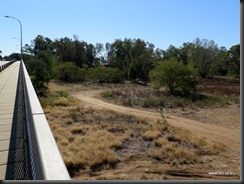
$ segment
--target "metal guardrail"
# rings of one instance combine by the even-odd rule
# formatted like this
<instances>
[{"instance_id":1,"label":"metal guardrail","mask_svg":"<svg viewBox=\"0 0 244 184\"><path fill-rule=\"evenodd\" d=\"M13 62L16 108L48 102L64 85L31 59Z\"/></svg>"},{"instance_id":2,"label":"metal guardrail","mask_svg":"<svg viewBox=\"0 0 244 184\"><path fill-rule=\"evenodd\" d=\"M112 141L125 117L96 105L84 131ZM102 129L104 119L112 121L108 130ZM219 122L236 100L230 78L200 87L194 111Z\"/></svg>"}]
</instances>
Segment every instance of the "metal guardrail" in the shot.
<instances>
[{"instance_id":1,"label":"metal guardrail","mask_svg":"<svg viewBox=\"0 0 244 184\"><path fill-rule=\"evenodd\" d=\"M0 72L1 72L10 65L16 61L0 61Z\"/></svg>"},{"instance_id":2,"label":"metal guardrail","mask_svg":"<svg viewBox=\"0 0 244 184\"><path fill-rule=\"evenodd\" d=\"M43 180L70 180L70 176L68 172L64 162L50 128L44 113L37 96L34 89L27 71L23 61L21 61L21 67L20 69L23 74L24 97L25 101L25 107L26 131L28 139L28 143L30 166L32 174L32 179Z\"/></svg>"}]
</instances>

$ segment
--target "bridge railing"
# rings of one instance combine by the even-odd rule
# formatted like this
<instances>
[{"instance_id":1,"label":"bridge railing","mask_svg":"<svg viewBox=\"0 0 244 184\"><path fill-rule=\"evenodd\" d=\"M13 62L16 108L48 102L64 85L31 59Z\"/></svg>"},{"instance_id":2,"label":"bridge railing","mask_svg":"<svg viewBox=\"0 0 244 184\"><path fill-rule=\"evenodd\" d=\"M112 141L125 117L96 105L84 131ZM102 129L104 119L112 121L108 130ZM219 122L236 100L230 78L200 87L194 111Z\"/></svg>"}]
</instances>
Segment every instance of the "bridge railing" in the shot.
<instances>
[{"instance_id":1,"label":"bridge railing","mask_svg":"<svg viewBox=\"0 0 244 184\"><path fill-rule=\"evenodd\" d=\"M1 72L10 65L16 61L0 61L0 72Z\"/></svg>"},{"instance_id":2,"label":"bridge railing","mask_svg":"<svg viewBox=\"0 0 244 184\"><path fill-rule=\"evenodd\" d=\"M25 105L26 118L27 132L29 139L29 154L33 179L48 180L70 180L70 176L68 172L62 157L52 133L44 113L37 96L23 61L21 61L21 69L23 73L23 78Z\"/></svg>"}]
</instances>

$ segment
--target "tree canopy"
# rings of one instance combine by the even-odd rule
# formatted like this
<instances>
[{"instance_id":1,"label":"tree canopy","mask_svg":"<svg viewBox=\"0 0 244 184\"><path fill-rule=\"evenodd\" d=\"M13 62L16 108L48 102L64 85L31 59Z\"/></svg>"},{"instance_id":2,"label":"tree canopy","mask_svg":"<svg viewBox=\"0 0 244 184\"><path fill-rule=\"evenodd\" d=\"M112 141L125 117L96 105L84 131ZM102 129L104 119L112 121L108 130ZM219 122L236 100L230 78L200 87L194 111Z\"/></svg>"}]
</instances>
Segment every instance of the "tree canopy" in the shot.
<instances>
[{"instance_id":1,"label":"tree canopy","mask_svg":"<svg viewBox=\"0 0 244 184\"><path fill-rule=\"evenodd\" d=\"M196 88L197 82L196 78L190 70L183 64L179 62L174 58L171 58L160 63L150 72L150 76L153 86L157 89L165 85L170 94L175 95L188 95L188 94L196 92Z\"/></svg>"},{"instance_id":2,"label":"tree canopy","mask_svg":"<svg viewBox=\"0 0 244 184\"><path fill-rule=\"evenodd\" d=\"M175 78L183 84L191 85L191 76L196 75L203 78L218 75L227 75L235 77L240 77L240 44L234 45L228 50L224 47L220 47L212 40L197 38L191 42L185 42L179 47L171 45L165 50L157 48L151 43L145 41L139 38L135 39L131 39L125 38L124 40L118 39L111 43L97 43L94 45L81 40L76 34L71 38L65 37L52 40L39 34L31 43L31 45L26 44L23 48L24 58L29 73L32 77L34 85L41 94L44 94L49 81L54 78L65 81L76 82L88 81L111 82L129 80L136 82L157 82L151 80L159 80L157 75L161 75L160 72L169 73L171 77L181 76L181 78ZM172 83L166 84L170 92L175 94L177 90L186 93L188 93L183 91L194 91L193 86L188 89L183 89L183 86L178 86L180 82ZM100 66L100 60L106 58L108 63L105 68ZM190 78L184 78L183 74ZM164 75L165 79L170 76Z\"/></svg>"}]
</instances>

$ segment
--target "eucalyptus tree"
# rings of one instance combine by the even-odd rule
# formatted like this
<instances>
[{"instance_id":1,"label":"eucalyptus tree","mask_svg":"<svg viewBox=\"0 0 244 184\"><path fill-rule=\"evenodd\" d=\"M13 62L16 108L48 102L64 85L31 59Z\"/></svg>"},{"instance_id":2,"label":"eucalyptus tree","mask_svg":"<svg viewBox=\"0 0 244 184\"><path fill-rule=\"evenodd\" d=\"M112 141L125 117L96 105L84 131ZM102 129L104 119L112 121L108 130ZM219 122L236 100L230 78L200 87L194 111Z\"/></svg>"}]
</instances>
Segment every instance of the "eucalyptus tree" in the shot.
<instances>
[{"instance_id":1,"label":"eucalyptus tree","mask_svg":"<svg viewBox=\"0 0 244 184\"><path fill-rule=\"evenodd\" d=\"M228 59L228 53L227 49L223 46L219 48L219 53L218 53L216 61L214 65L213 66L213 70L215 71L215 75L227 76L226 75L228 74L229 70L229 65L227 57Z\"/></svg>"},{"instance_id":2,"label":"eucalyptus tree","mask_svg":"<svg viewBox=\"0 0 244 184\"><path fill-rule=\"evenodd\" d=\"M37 35L37 37L32 41L30 47L27 43L24 48L24 61L25 63L33 84L38 95L45 95L49 81L55 76L56 66L56 51L52 40L47 37L45 37L41 35Z\"/></svg>"},{"instance_id":3,"label":"eucalyptus tree","mask_svg":"<svg viewBox=\"0 0 244 184\"><path fill-rule=\"evenodd\" d=\"M196 78L191 71L187 67L187 66L178 61L177 60L176 58L172 58L168 60L164 60L163 62L159 62L157 66L150 72L150 76L151 82L153 86L155 89L159 89L163 86L165 86L169 93L173 95L180 95L184 96L197 91L196 84L197 86L197 80Z\"/></svg>"},{"instance_id":4,"label":"eucalyptus tree","mask_svg":"<svg viewBox=\"0 0 244 184\"><path fill-rule=\"evenodd\" d=\"M96 51L96 57L99 58L103 56L104 49L104 45L101 43L96 43L95 47Z\"/></svg>"},{"instance_id":5,"label":"eucalyptus tree","mask_svg":"<svg viewBox=\"0 0 244 184\"><path fill-rule=\"evenodd\" d=\"M166 60L168 60L174 58L178 61L180 60L180 54L179 49L172 45L170 45L166 51L164 51L163 59Z\"/></svg>"},{"instance_id":6,"label":"eucalyptus tree","mask_svg":"<svg viewBox=\"0 0 244 184\"><path fill-rule=\"evenodd\" d=\"M236 44L238 45L234 45L228 50L228 54L227 58L229 65L230 72L236 77L240 77L240 44Z\"/></svg>"},{"instance_id":7,"label":"eucalyptus tree","mask_svg":"<svg viewBox=\"0 0 244 184\"><path fill-rule=\"evenodd\" d=\"M133 80L135 81L139 79L145 81L149 80L148 79L148 74L150 70L151 70L153 66L154 52L154 45L150 43L144 41L140 39L126 39L126 37L123 41L119 39L110 45L106 44L106 48L107 48L111 49L107 51L109 54L109 58L111 66L114 67L119 68L124 74L127 79Z\"/></svg>"},{"instance_id":8,"label":"eucalyptus tree","mask_svg":"<svg viewBox=\"0 0 244 184\"><path fill-rule=\"evenodd\" d=\"M194 48L194 44L190 42L187 42L183 43L181 47L177 50L179 50L179 57L181 62L186 65L190 62L191 52L192 48Z\"/></svg>"},{"instance_id":9,"label":"eucalyptus tree","mask_svg":"<svg viewBox=\"0 0 244 184\"><path fill-rule=\"evenodd\" d=\"M63 37L65 38L55 39L54 44L56 51L58 62L59 63L64 62L68 62L66 61L71 62L73 60L74 56L74 45L72 39L71 39L67 37Z\"/></svg>"},{"instance_id":10,"label":"eucalyptus tree","mask_svg":"<svg viewBox=\"0 0 244 184\"><path fill-rule=\"evenodd\" d=\"M85 64L86 66L91 67L95 65L96 61L96 49L94 45L92 44L90 44L86 43L85 46Z\"/></svg>"},{"instance_id":11,"label":"eucalyptus tree","mask_svg":"<svg viewBox=\"0 0 244 184\"><path fill-rule=\"evenodd\" d=\"M214 63L217 59L218 53L218 49L219 51L217 44L212 40L202 39L201 41L199 38L195 38L197 39L192 43L194 43L194 47L191 50L191 58L196 69L199 75L200 76L204 78L207 77L211 76L211 68L212 68Z\"/></svg>"}]
</instances>

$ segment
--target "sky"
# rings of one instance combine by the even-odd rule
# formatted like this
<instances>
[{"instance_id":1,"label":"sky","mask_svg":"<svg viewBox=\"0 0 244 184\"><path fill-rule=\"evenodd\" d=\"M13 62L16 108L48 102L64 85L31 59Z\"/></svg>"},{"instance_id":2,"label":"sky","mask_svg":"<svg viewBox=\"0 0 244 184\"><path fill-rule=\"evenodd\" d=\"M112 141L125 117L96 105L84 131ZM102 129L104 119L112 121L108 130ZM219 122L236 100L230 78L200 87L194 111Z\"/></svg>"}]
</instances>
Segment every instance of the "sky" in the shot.
<instances>
[{"instance_id":1,"label":"sky","mask_svg":"<svg viewBox=\"0 0 244 184\"><path fill-rule=\"evenodd\" d=\"M94 44L99 43L112 43L117 39L132 38L130 39L139 38L155 45L155 49L157 48L165 50L171 45L179 47L186 42L193 42L196 38L212 40L220 47L223 46L228 49L232 46L240 43L240 0L0 0L0 49L2 52L2 56L8 55L14 52L20 53L20 24L16 20L3 17L6 15L14 17L20 20L22 24L23 47L26 44L30 45L37 35L41 35L52 40L65 37L72 38L76 35L83 41Z\"/></svg>"}]
</instances>

